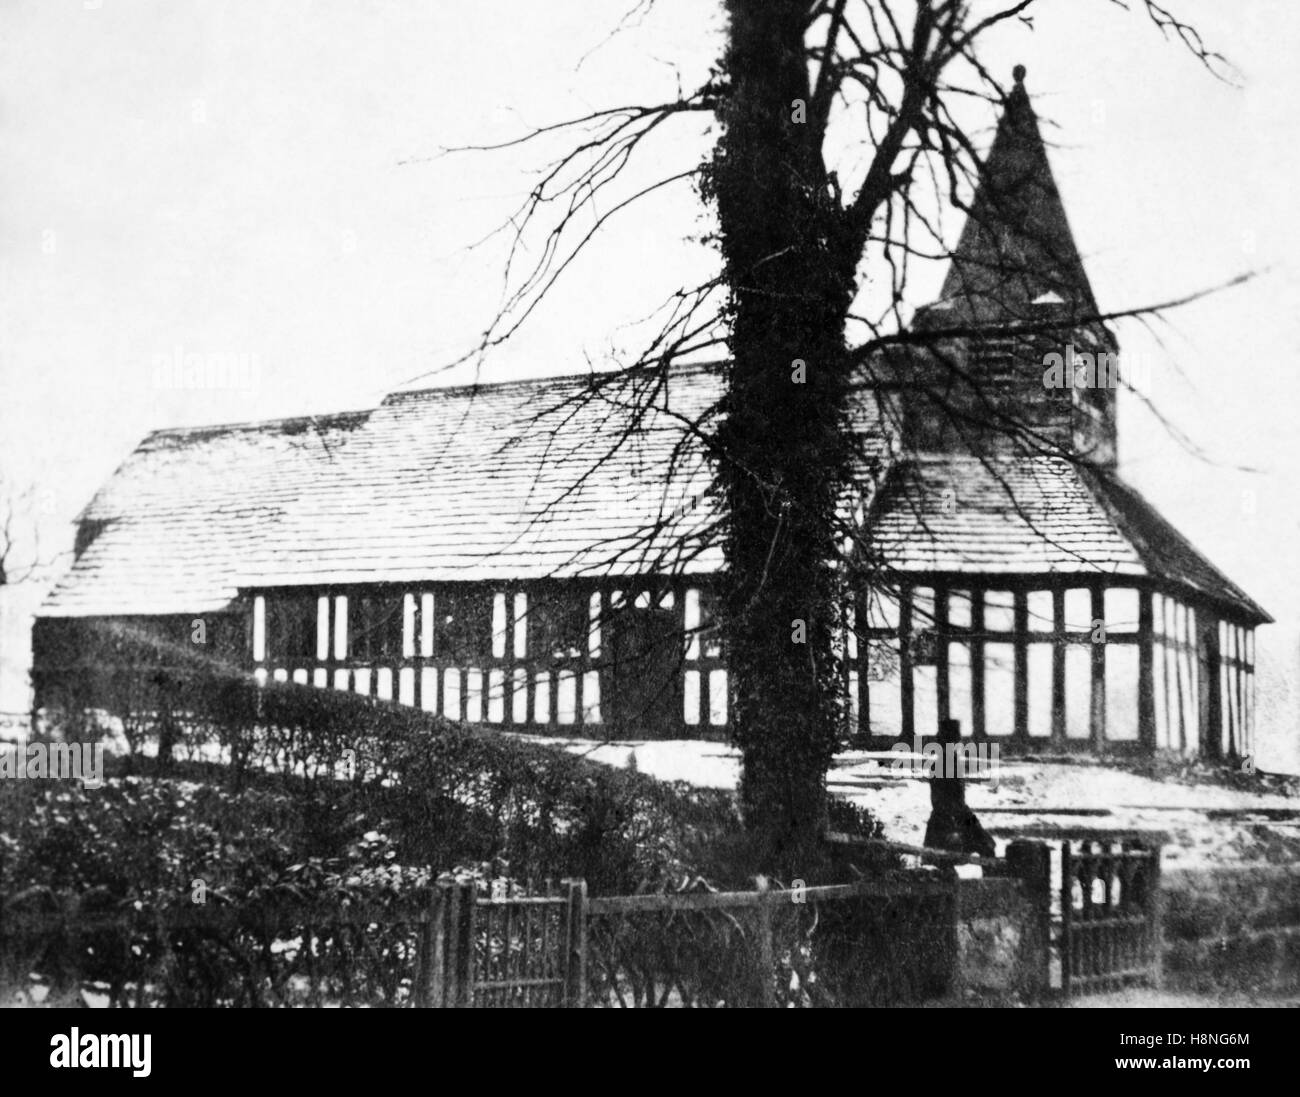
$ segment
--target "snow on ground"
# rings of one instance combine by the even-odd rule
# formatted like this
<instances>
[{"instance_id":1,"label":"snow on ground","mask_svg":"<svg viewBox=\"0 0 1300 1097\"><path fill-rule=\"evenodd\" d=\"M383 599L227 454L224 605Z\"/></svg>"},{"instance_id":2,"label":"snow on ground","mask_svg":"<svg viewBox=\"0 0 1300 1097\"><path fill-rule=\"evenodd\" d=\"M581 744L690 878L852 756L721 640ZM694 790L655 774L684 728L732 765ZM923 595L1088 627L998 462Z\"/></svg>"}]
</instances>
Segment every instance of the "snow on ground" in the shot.
<instances>
[{"instance_id":1,"label":"snow on ground","mask_svg":"<svg viewBox=\"0 0 1300 1097\"><path fill-rule=\"evenodd\" d=\"M721 743L695 740L625 740L599 743L588 739L548 738L526 735L526 739L555 745L594 761L620 768L627 768L634 763L635 768L659 780L685 782L702 788L736 788L740 774L740 751Z\"/></svg>"},{"instance_id":2,"label":"snow on ground","mask_svg":"<svg viewBox=\"0 0 1300 1097\"><path fill-rule=\"evenodd\" d=\"M1164 862L1170 867L1265 859L1294 861L1300 858L1300 797L1279 792L1250 791L1212 784L1157 779L1089 760L1067 762L1003 761L990 779L968 782L967 801L986 828L998 837L1047 836L1050 829L1073 833L1122 830L1167 833ZM930 810L928 782L922 775L889 766L896 756L853 751L839 755L827 780L831 792L871 808L892 840L920 845ZM550 743L607 765L634 768L656 778L711 788L734 788L740 775L739 751L724 744L695 740L619 741L604 743L573 739L547 739ZM1292 818L1265 818L1248 812L1294 813ZM1232 818L1211 818L1206 812L1234 811ZM1081 809L1105 814L1068 814Z\"/></svg>"},{"instance_id":3,"label":"snow on ground","mask_svg":"<svg viewBox=\"0 0 1300 1097\"><path fill-rule=\"evenodd\" d=\"M1171 992L1153 988L1132 988L1110 994L1073 996L1068 1002L1069 1008L1149 1008L1172 1009L1203 1008L1292 1008L1300 1004L1294 995L1276 994L1261 994L1255 995L1238 992L1199 994ZM1185 1055L1181 1050L1172 1054Z\"/></svg>"}]
</instances>

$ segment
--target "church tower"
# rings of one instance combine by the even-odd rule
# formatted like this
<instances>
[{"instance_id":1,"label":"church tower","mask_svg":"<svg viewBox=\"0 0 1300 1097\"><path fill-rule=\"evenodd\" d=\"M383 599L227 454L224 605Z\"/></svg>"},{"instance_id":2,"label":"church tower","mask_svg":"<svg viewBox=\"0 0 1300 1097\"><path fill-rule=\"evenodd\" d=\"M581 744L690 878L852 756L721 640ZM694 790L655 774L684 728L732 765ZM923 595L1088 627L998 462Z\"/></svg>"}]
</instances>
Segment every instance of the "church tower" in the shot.
<instances>
[{"instance_id":1,"label":"church tower","mask_svg":"<svg viewBox=\"0 0 1300 1097\"><path fill-rule=\"evenodd\" d=\"M938 300L918 311L913 327L939 335L934 346L921 355L920 381L909 398L906 419L911 447L922 452L1068 453L1108 469L1116 464L1115 396L1118 385L1118 346L1114 334L1099 319L1099 310L1074 240L1024 81L1025 69L1018 65L992 147L980 170L976 191Z\"/></svg>"}]
</instances>

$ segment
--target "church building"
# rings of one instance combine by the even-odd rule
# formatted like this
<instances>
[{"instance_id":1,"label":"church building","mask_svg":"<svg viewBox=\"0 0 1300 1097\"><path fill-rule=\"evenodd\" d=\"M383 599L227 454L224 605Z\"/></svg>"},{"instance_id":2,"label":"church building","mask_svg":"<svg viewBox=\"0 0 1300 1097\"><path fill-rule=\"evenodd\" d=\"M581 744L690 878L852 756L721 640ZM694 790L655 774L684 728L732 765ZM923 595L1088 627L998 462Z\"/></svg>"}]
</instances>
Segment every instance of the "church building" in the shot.
<instances>
[{"instance_id":1,"label":"church building","mask_svg":"<svg viewBox=\"0 0 1300 1097\"><path fill-rule=\"evenodd\" d=\"M34 631L36 706L55 706L70 679L111 670L113 639L140 630L188 652L201 631L204 654L258 678L353 691L498 729L597 737L726 738L729 702L725 643L710 623L721 557L708 461L680 424L698 420L722 395L723 367L703 362L645 373L595 374L391 393L377 408L351 413L155 432L146 437L79 516L74 563L43 604ZM933 734L946 716L976 741L999 742L1006 753L1129 752L1236 759L1252 752L1254 628L1271 619L1118 475L1118 343L1094 300L1019 68L939 299L916 312L909 335L862 366L854 423L865 452L854 519L866 580L844 606L843 650L851 712L845 741L879 749ZM631 405L640 408L633 436L617 447L607 442Z\"/></svg>"}]
</instances>

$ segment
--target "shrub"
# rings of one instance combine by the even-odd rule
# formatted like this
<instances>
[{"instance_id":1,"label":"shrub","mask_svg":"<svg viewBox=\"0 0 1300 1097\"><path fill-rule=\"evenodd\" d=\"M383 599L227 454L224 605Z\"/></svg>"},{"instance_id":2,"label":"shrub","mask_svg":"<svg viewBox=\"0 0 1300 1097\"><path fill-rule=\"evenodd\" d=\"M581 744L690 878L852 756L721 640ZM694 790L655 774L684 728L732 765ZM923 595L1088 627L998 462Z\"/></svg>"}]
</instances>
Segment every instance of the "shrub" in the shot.
<instances>
[{"instance_id":1,"label":"shrub","mask_svg":"<svg viewBox=\"0 0 1300 1097\"><path fill-rule=\"evenodd\" d=\"M92 792L58 782L23 782L22 794L0 797L0 894L21 907L55 910L70 901L129 918L126 930L52 943L42 955L9 957L20 973L71 955L81 976L104 982L110 995L179 1005L344 1000L397 1004L410 997L416 930L401 920L425 901L431 879L451 869L526 885L581 876L596 895L671 890L702 879L724 888L749 886L749 851L733 793L660 782L632 769L612 769L522 736L449 723L416 709L349 693L284 683L265 684L137 635L113 634L115 664L94 672L44 673L43 688L71 713L107 710L129 729L127 771ZM349 930L302 924L295 933L270 933L257 919L289 900L317 906L377 899L392 905L393 919ZM159 929L159 921L190 908L199 879L208 901L240 914L225 934ZM879 823L865 810L837 802L832 808L834 829L879 837ZM836 865L810 865L806 883L824 882Z\"/></svg>"},{"instance_id":2,"label":"shrub","mask_svg":"<svg viewBox=\"0 0 1300 1097\"><path fill-rule=\"evenodd\" d=\"M270 788L286 794L299 809L304 856L330 857L355 837L353 821L361 816L392 835L400 862L439 871L456 864L499 859L520 879L584 875L592 892L645 889L682 874L721 872L717 851L737 846L740 826L732 794L666 784L634 771L612 769L517 735L454 724L411 707L350 693L288 683L257 684L249 677L142 630L105 632L107 666L89 674L82 665L65 674L43 671L42 695L60 698L66 713L105 709L130 728L131 762L138 768L147 744L157 747L157 766L165 774L175 759L202 766L205 778L227 789Z\"/></svg>"}]
</instances>

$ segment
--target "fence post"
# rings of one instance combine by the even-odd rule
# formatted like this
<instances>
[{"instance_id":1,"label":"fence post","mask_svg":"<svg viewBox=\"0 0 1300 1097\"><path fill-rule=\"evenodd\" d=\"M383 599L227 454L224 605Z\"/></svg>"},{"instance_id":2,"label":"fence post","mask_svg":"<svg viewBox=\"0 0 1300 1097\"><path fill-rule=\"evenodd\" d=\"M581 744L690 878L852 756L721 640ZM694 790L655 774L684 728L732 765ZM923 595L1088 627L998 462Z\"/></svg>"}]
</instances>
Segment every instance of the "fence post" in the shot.
<instances>
[{"instance_id":1,"label":"fence post","mask_svg":"<svg viewBox=\"0 0 1300 1097\"><path fill-rule=\"evenodd\" d=\"M766 876L760 875L755 878L759 902L756 915L757 949L758 1005L762 1008L776 1008L774 983L775 968L772 913L770 904L775 896L770 889L770 882Z\"/></svg>"},{"instance_id":2,"label":"fence post","mask_svg":"<svg viewBox=\"0 0 1300 1097\"><path fill-rule=\"evenodd\" d=\"M427 920L422 936L420 982L417 999L417 1006L428 1008L443 1008L446 1004L447 981L446 974L447 930L447 911L452 884L451 880L439 879L431 886Z\"/></svg>"},{"instance_id":3,"label":"fence post","mask_svg":"<svg viewBox=\"0 0 1300 1097\"><path fill-rule=\"evenodd\" d=\"M1051 905L1051 860L1049 847L1041 841L1017 839L1009 843L1006 853L1007 864L1014 875L1023 881L1030 908L1027 948L1023 952L1023 988L1032 997L1041 997L1050 991Z\"/></svg>"},{"instance_id":4,"label":"fence post","mask_svg":"<svg viewBox=\"0 0 1300 1097\"><path fill-rule=\"evenodd\" d=\"M587 979L586 975L587 947L586 913L587 887L584 879L566 881L566 901L562 912L563 924L561 938L564 989L562 1005L566 1008L584 1008L587 1003Z\"/></svg>"},{"instance_id":5,"label":"fence post","mask_svg":"<svg viewBox=\"0 0 1300 1097\"><path fill-rule=\"evenodd\" d=\"M456 881L455 892L458 897L459 917L453 928L458 942L458 951L454 1005L463 1008L472 1007L474 1003L474 963L476 943L476 912L477 884L471 877Z\"/></svg>"},{"instance_id":6,"label":"fence post","mask_svg":"<svg viewBox=\"0 0 1300 1097\"><path fill-rule=\"evenodd\" d=\"M1150 891L1150 917L1153 923L1152 930L1154 953L1152 960L1151 975L1153 988L1160 989L1163 985L1164 925L1164 901L1161 877L1162 845L1156 842L1152 851L1151 868L1149 887Z\"/></svg>"},{"instance_id":7,"label":"fence post","mask_svg":"<svg viewBox=\"0 0 1300 1097\"><path fill-rule=\"evenodd\" d=\"M476 886L473 880L457 879L446 883L446 943L442 968L446 981L442 991L442 1004L452 1007L469 1007L473 1005L473 987L474 923Z\"/></svg>"},{"instance_id":8,"label":"fence post","mask_svg":"<svg viewBox=\"0 0 1300 1097\"><path fill-rule=\"evenodd\" d=\"M1071 973L1074 962L1075 944L1072 931L1073 909L1073 895L1074 869L1070 842L1067 838L1061 845L1061 857L1062 865L1060 897L1062 924L1060 952L1062 991L1063 997L1068 1000L1071 994Z\"/></svg>"}]
</instances>

